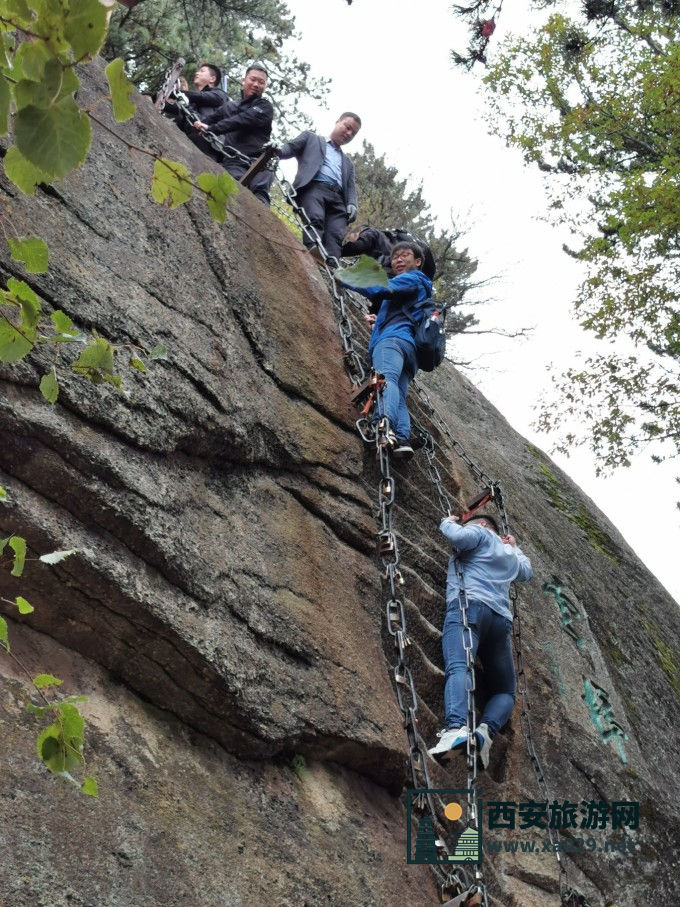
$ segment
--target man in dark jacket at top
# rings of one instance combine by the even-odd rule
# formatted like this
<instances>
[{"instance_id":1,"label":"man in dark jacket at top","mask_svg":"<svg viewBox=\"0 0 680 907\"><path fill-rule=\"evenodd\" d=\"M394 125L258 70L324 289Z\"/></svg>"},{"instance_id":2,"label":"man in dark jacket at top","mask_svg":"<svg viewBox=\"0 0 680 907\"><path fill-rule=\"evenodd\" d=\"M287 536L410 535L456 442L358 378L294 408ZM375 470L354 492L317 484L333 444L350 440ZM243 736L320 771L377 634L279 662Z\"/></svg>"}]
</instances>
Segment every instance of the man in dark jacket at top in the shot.
<instances>
[{"instance_id":1,"label":"man in dark jacket at top","mask_svg":"<svg viewBox=\"0 0 680 907\"><path fill-rule=\"evenodd\" d=\"M198 132L209 131L222 139L224 145L233 148L252 160L259 156L264 146L270 140L274 112L272 104L262 96L267 86L268 74L262 63L254 63L249 66L243 80L240 100L229 100L214 113L193 125ZM272 171L264 170L255 177L249 188L264 204L270 205L269 191L274 175ZM219 162L237 181L248 170L249 164L225 155ZM216 160L220 155L212 155Z\"/></svg>"},{"instance_id":2,"label":"man in dark jacket at top","mask_svg":"<svg viewBox=\"0 0 680 907\"><path fill-rule=\"evenodd\" d=\"M389 277L393 276L391 270L391 256L392 244L383 232L367 224L352 225L347 234L341 250L343 257L367 255L378 261L387 273Z\"/></svg>"},{"instance_id":3,"label":"man in dark jacket at top","mask_svg":"<svg viewBox=\"0 0 680 907\"><path fill-rule=\"evenodd\" d=\"M293 184L298 202L317 231L328 254L337 258L341 255L342 240L348 224L356 220L357 208L357 198L354 165L340 148L355 137L361 126L361 119L354 113L345 111L337 121L329 137L324 137L309 131L304 132L280 148L279 155L282 159L298 158L298 169ZM315 244L303 234L304 245L310 250Z\"/></svg>"},{"instance_id":4,"label":"man in dark jacket at top","mask_svg":"<svg viewBox=\"0 0 680 907\"><path fill-rule=\"evenodd\" d=\"M169 98L166 102L164 113L175 119L177 125L204 153L214 158L214 152L210 146L193 128L194 117L200 120L214 112L228 100L227 96L221 87L222 74L220 68L211 63L201 63L193 78L195 89L182 91L189 103L188 111L183 107L177 104L173 98Z\"/></svg>"}]
</instances>

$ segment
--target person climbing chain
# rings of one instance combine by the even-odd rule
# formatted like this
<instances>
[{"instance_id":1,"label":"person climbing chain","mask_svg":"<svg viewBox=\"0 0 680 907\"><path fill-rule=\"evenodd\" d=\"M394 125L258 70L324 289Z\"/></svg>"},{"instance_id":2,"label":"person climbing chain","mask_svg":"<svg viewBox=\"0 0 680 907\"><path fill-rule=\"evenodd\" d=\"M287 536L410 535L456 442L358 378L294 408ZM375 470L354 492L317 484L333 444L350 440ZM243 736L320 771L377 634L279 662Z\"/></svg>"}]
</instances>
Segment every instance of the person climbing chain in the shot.
<instances>
[{"instance_id":1,"label":"person climbing chain","mask_svg":"<svg viewBox=\"0 0 680 907\"><path fill-rule=\"evenodd\" d=\"M512 617L509 600L510 584L515 581L529 581L533 574L531 564L511 535L501 536L495 517L475 513L461 522L455 515L442 519L440 530L453 546L453 553L449 561L446 598L447 608L443 630L442 644L445 669L445 723L437 744L427 751L439 764L445 764L454 752L467 747L469 738L466 679L467 666L463 607L467 610L472 663L478 653L482 662L485 680L490 694L470 744L476 747L478 768L487 769L492 739L509 720L515 702L516 680L512 647Z\"/></svg>"},{"instance_id":2,"label":"person climbing chain","mask_svg":"<svg viewBox=\"0 0 680 907\"><path fill-rule=\"evenodd\" d=\"M379 402L379 413L387 417L389 424L389 445L395 457L406 459L412 457L414 452L410 442L410 417L406 403L408 388L418 369L413 331L413 320L417 322L419 309L432 296L432 282L420 269L424 260L422 250L415 243L401 242L393 247L391 262L394 277L390 279L389 286L353 287L350 279L344 277L338 281L371 300L372 310L378 304L377 315L372 313L365 316L367 322L373 326L368 350L372 368L384 376L386 383Z\"/></svg>"}]
</instances>

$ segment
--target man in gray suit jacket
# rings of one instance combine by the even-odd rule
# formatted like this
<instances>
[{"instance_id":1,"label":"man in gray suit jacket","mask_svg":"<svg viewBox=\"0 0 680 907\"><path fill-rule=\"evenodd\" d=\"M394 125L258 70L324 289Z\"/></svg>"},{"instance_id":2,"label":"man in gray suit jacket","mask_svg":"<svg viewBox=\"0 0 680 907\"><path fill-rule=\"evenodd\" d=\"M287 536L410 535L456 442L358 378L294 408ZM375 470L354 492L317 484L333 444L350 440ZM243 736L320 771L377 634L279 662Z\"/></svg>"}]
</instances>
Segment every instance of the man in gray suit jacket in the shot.
<instances>
[{"instance_id":1,"label":"man in gray suit jacket","mask_svg":"<svg viewBox=\"0 0 680 907\"><path fill-rule=\"evenodd\" d=\"M341 114L328 138L307 130L280 148L279 155L283 160L294 157L298 160L298 169L293 185L296 192L296 199L319 234L329 256L340 257L342 242L347 225L355 219L357 214L357 198L354 165L342 151L340 147L352 141L362 125L359 116L351 112ZM304 246L311 248L315 244L303 233Z\"/></svg>"}]
</instances>

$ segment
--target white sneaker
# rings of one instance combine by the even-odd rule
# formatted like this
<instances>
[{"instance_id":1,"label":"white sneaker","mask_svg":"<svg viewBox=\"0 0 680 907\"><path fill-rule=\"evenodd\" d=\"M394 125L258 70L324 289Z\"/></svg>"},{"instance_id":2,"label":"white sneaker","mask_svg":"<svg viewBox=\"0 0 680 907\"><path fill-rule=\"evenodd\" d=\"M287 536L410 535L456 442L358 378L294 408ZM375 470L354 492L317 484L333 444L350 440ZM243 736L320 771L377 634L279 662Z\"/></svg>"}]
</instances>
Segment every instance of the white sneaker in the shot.
<instances>
[{"instance_id":1,"label":"white sneaker","mask_svg":"<svg viewBox=\"0 0 680 907\"><path fill-rule=\"evenodd\" d=\"M477 748L477 755L478 767L484 770L488 769L489 761L489 754L492 742L488 727L484 722L476 728L475 735L475 741Z\"/></svg>"},{"instance_id":2,"label":"white sneaker","mask_svg":"<svg viewBox=\"0 0 680 907\"><path fill-rule=\"evenodd\" d=\"M458 728L446 729L438 733L439 741L434 747L428 750L428 754L441 764L446 763L453 754L453 750L466 746L468 735L468 730L466 725Z\"/></svg>"}]
</instances>

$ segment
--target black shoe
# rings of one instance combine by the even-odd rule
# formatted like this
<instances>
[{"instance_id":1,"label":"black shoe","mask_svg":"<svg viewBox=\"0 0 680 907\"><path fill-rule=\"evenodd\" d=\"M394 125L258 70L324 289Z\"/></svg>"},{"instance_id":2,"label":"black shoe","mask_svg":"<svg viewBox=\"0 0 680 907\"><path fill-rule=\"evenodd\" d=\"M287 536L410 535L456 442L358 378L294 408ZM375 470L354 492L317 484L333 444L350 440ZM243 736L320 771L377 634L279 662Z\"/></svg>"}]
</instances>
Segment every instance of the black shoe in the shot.
<instances>
[{"instance_id":1,"label":"black shoe","mask_svg":"<svg viewBox=\"0 0 680 907\"><path fill-rule=\"evenodd\" d=\"M397 439L396 440L392 449L392 453L395 458L407 460L413 457L414 451L409 442L409 440Z\"/></svg>"}]
</instances>

